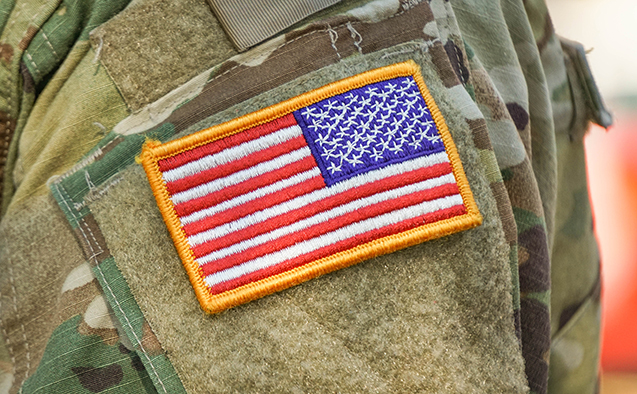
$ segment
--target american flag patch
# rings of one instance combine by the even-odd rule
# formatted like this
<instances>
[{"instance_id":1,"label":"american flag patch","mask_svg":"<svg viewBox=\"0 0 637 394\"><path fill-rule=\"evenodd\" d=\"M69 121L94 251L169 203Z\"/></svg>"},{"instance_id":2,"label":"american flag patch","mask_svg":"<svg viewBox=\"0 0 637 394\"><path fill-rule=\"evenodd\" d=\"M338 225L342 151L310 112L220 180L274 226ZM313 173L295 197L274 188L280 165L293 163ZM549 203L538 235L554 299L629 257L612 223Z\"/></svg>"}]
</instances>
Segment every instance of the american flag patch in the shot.
<instances>
[{"instance_id":1,"label":"american flag patch","mask_svg":"<svg viewBox=\"0 0 637 394\"><path fill-rule=\"evenodd\" d=\"M370 71L331 84L237 119L164 144L149 141L144 147L141 158L159 207L204 311L215 313L375 256L477 226L481 219L453 141L443 118L427 88L415 63L410 61Z\"/></svg>"}]
</instances>

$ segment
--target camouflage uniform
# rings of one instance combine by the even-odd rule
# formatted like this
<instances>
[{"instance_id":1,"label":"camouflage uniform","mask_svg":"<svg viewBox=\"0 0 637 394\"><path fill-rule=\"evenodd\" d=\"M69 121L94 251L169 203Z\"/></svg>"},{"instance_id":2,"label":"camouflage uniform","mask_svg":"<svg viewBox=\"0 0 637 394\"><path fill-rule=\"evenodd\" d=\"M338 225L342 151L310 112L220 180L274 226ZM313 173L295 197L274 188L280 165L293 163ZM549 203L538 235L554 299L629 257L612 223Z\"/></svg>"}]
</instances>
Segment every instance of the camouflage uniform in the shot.
<instances>
[{"instance_id":1,"label":"camouflage uniform","mask_svg":"<svg viewBox=\"0 0 637 394\"><path fill-rule=\"evenodd\" d=\"M600 292L599 264L588 197L582 140L590 120L607 127L611 121L599 98L580 45L557 38L543 0L472 1L348 0L326 9L244 53L238 53L205 1L116 0L1 0L0 5L0 174L2 197L0 247L0 392L42 393L375 392L479 392L594 393L598 387ZM147 138L167 141L240 116L351 75L410 59L415 60L448 122L485 221L481 227L380 257L210 317L201 313L136 158Z\"/></svg>"}]
</instances>

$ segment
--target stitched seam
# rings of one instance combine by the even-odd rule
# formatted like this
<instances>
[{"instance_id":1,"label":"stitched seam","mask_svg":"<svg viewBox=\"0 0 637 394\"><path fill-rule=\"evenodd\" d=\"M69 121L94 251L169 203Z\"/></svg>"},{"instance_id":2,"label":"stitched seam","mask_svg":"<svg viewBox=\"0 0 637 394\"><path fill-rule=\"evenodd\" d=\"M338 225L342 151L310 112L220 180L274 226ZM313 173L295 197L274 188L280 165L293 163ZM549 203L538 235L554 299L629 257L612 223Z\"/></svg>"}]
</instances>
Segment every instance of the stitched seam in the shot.
<instances>
[{"instance_id":1,"label":"stitched seam","mask_svg":"<svg viewBox=\"0 0 637 394\"><path fill-rule=\"evenodd\" d=\"M47 44L50 48L57 61L60 61L60 58L46 35L43 30L41 30L42 34L42 36Z\"/></svg>"},{"instance_id":2,"label":"stitched seam","mask_svg":"<svg viewBox=\"0 0 637 394\"><path fill-rule=\"evenodd\" d=\"M92 195L86 195L83 199L81 203L74 203L74 208L78 211L82 209L90 203L100 199L103 195L107 193L110 188L120 183L123 179L122 177L118 177L113 180L104 186L98 191ZM95 185L92 186L95 188Z\"/></svg>"},{"instance_id":3,"label":"stitched seam","mask_svg":"<svg viewBox=\"0 0 637 394\"><path fill-rule=\"evenodd\" d=\"M361 21L356 21L354 22L347 22L334 26L333 28L328 25L328 29L314 30L304 34L282 44L275 48L273 52L278 50L288 45L293 43L298 40L302 39L313 34L319 33L323 33L327 32L331 29L336 29L345 26L349 25L351 26L366 23ZM215 76L208 81L208 84L224 76L237 68L241 67L241 64L238 64L220 74ZM411 10L411 8L402 11L391 16L387 18L380 20L379 22L392 19L401 15ZM228 61L233 60L231 58L219 64L219 67Z\"/></svg>"},{"instance_id":4,"label":"stitched seam","mask_svg":"<svg viewBox=\"0 0 637 394\"><path fill-rule=\"evenodd\" d=\"M338 33L328 25L328 29L326 31L328 32L331 43L331 45L335 52L339 60L339 62L342 58L335 44L338 39Z\"/></svg>"},{"instance_id":5,"label":"stitched seam","mask_svg":"<svg viewBox=\"0 0 637 394\"><path fill-rule=\"evenodd\" d=\"M27 50L25 50L24 53L29 60L30 62L33 66L36 72L39 76L42 76L42 74L37 65L30 54L29 54Z\"/></svg>"},{"instance_id":6,"label":"stitched seam","mask_svg":"<svg viewBox=\"0 0 637 394\"><path fill-rule=\"evenodd\" d=\"M87 227L88 232L90 233L91 237L101 251L97 254L93 254L90 258L94 259L95 265L104 283L109 291L122 315L124 316L125 320L142 352L150 365L157 379L161 385L164 393L167 393L166 388L157 371L152 361L135 331L128 317L118 301L99 264L99 263L95 257L103 252L90 228ZM68 203L66 198L70 198L64 187L60 186L58 182L54 186L62 196L62 199L64 203L76 222L82 236L89 247L92 253L94 253L93 247L80 223L75 213Z\"/></svg>"},{"instance_id":7,"label":"stitched seam","mask_svg":"<svg viewBox=\"0 0 637 394\"><path fill-rule=\"evenodd\" d=\"M102 147L97 149L90 155L84 158L80 163L81 165L76 168L73 168L68 172L63 175L58 179L63 180L69 177L95 162L95 158L103 154L103 150L116 141L117 141L117 137L107 143Z\"/></svg>"},{"instance_id":8,"label":"stitched seam","mask_svg":"<svg viewBox=\"0 0 637 394\"><path fill-rule=\"evenodd\" d=\"M360 45L363 40L363 39L360 33L352 26L351 22L348 22L346 25L351 34L351 37L355 46L360 54L363 54L362 48Z\"/></svg>"},{"instance_id":9,"label":"stitched seam","mask_svg":"<svg viewBox=\"0 0 637 394\"><path fill-rule=\"evenodd\" d=\"M16 359L15 359L13 346L7 332L4 324L0 324L2 327L2 331L4 336L5 342L6 343L8 347L8 351L11 358L12 364L12 381L11 385L12 387L15 382L16 376ZM0 310L2 310L2 297L0 294Z\"/></svg>"},{"instance_id":10,"label":"stitched seam","mask_svg":"<svg viewBox=\"0 0 637 394\"><path fill-rule=\"evenodd\" d=\"M25 345L26 368L25 376L23 382L29 377L31 364L30 363L31 359L30 354L30 347L26 335L26 331L24 326L21 322L20 324L22 335ZM20 316L18 312L17 305L17 293L14 280L13 269L9 266L9 275L10 283L12 291L12 295L13 307L16 318L16 320L20 321ZM14 369L15 372L15 366Z\"/></svg>"},{"instance_id":11,"label":"stitched seam","mask_svg":"<svg viewBox=\"0 0 637 394\"><path fill-rule=\"evenodd\" d=\"M7 32L11 31L11 30L15 24L16 20L18 20L20 15L24 9L26 2L23 2L20 7L20 8L12 19L10 24L6 27L5 32Z\"/></svg>"},{"instance_id":12,"label":"stitched seam","mask_svg":"<svg viewBox=\"0 0 637 394\"><path fill-rule=\"evenodd\" d=\"M6 163L8 155L11 137L12 132L10 128L11 126L11 121L7 120L5 124L4 136L2 143L2 151L0 151L0 167L3 167ZM4 167L0 174L0 178L3 178L5 171Z\"/></svg>"}]
</instances>

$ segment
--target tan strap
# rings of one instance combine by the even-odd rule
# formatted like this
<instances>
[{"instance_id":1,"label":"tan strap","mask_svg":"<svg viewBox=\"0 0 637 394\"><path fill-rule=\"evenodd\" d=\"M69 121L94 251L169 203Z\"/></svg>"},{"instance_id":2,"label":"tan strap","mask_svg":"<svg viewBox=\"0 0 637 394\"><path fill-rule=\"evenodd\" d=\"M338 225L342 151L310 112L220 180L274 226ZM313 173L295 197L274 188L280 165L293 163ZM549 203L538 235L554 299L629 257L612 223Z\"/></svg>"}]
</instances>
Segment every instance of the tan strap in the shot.
<instances>
[{"instance_id":1,"label":"tan strap","mask_svg":"<svg viewBox=\"0 0 637 394\"><path fill-rule=\"evenodd\" d=\"M271 37L307 17L321 10L337 3L342 0L216 0L207 0L230 38L241 52Z\"/></svg>"}]
</instances>

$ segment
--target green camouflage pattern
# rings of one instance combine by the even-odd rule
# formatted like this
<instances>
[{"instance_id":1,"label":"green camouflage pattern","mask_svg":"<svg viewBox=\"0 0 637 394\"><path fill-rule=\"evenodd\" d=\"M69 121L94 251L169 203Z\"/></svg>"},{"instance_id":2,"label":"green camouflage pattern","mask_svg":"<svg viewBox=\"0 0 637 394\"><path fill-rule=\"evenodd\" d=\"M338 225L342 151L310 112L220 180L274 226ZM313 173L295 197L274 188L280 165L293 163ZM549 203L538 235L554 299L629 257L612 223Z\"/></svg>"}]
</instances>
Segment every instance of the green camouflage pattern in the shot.
<instances>
[{"instance_id":1,"label":"green camouflage pattern","mask_svg":"<svg viewBox=\"0 0 637 394\"><path fill-rule=\"evenodd\" d=\"M50 103L63 100L58 94L64 90L65 81L89 50L88 33L96 27L113 16L127 5L130 0L63 1L50 2L38 1L17 1L11 9L9 20L0 37L0 79L7 82L0 85L0 134L4 143L0 151L0 183L0 214L5 212L14 193L16 184L22 184L24 173L37 174L32 187L41 187L46 171L50 171L50 159L60 157L60 151L51 151L45 147L53 144L45 138L33 147L37 152L24 152L17 143L8 144L13 140L20 140L25 129L40 129L44 123L50 128L50 120L45 118L45 113ZM57 173L61 173L86 153L87 148L72 147L69 151L78 153L68 155L66 163L58 163ZM49 168L44 171L30 168L31 160L45 162ZM45 102L37 106L32 116L36 97ZM34 119L37 113L37 124L27 124L29 119Z\"/></svg>"},{"instance_id":2,"label":"green camouflage pattern","mask_svg":"<svg viewBox=\"0 0 637 394\"><path fill-rule=\"evenodd\" d=\"M493 194L509 249L514 323L525 362L528 384L532 393L594 393L598 388L600 305L599 261L588 199L582 140L590 120L607 127L611 121L597 91L580 46L557 38L543 0L484 2L434 0L418 5L418 1L380 1L353 9L364 2L345 2L316 16L314 21L215 65L167 95L131 114L130 107L118 92L119 80L98 62L99 41L88 42L88 33L121 11L129 1L59 1L52 3L34 1L0 1L0 135L5 144L0 147L0 172L4 234L29 219L31 206L51 192L69 223L68 233L77 236L83 257L69 257L60 276L56 309L63 311L41 331L22 307L38 297L35 290L13 286L27 274L3 274L20 266L7 265L9 252L0 251L0 338L0 392L37 392L185 392L170 360L143 315L115 262L88 207L118 181L117 173L131 166L147 137L164 141L208 126L212 115L325 65L410 41L419 42L437 63L440 78L470 128ZM295 69L256 88L236 84L247 75L270 74L287 63L282 43L299 54L306 48L317 55L304 69ZM400 25L400 33L379 37L382 23ZM26 340L37 333L43 339L35 344ZM51 183L48 178L68 172ZM318 42L319 33L329 39Z\"/></svg>"}]
</instances>

